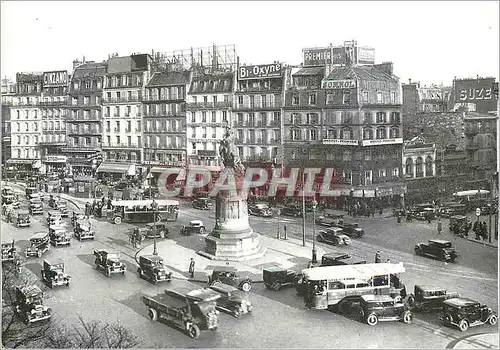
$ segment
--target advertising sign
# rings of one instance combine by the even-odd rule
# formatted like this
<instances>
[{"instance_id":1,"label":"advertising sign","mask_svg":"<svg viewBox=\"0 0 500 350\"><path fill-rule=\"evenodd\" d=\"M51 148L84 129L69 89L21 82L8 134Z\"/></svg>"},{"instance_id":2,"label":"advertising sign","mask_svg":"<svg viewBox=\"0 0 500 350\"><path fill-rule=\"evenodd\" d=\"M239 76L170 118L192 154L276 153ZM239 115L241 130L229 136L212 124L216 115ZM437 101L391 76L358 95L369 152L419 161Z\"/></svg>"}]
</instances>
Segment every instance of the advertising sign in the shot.
<instances>
[{"instance_id":1,"label":"advertising sign","mask_svg":"<svg viewBox=\"0 0 500 350\"><path fill-rule=\"evenodd\" d=\"M356 80L327 80L323 79L321 84L321 88L324 89L349 89L356 88L357 84L356 85Z\"/></svg>"},{"instance_id":2,"label":"advertising sign","mask_svg":"<svg viewBox=\"0 0 500 350\"><path fill-rule=\"evenodd\" d=\"M359 141L358 140L354 140L336 139L323 139L323 144L326 145L346 145L355 146L359 145Z\"/></svg>"},{"instance_id":3,"label":"advertising sign","mask_svg":"<svg viewBox=\"0 0 500 350\"><path fill-rule=\"evenodd\" d=\"M477 79L472 79L454 80L454 104L459 103L464 104L475 103L475 112L488 113L488 111L494 111L497 109L495 96L493 91L495 80L494 78L481 78Z\"/></svg>"},{"instance_id":4,"label":"advertising sign","mask_svg":"<svg viewBox=\"0 0 500 350\"><path fill-rule=\"evenodd\" d=\"M258 65L244 66L240 66L238 72L238 79L247 79L264 78L281 77L283 72L281 63L272 63L274 64Z\"/></svg>"},{"instance_id":5,"label":"advertising sign","mask_svg":"<svg viewBox=\"0 0 500 350\"><path fill-rule=\"evenodd\" d=\"M54 71L50 72L44 72L43 75L43 82L44 86L56 86L67 85L68 79L68 75L67 71Z\"/></svg>"},{"instance_id":6,"label":"advertising sign","mask_svg":"<svg viewBox=\"0 0 500 350\"><path fill-rule=\"evenodd\" d=\"M392 138L390 139L380 139L366 140L362 140L362 146L382 145L385 144L403 144L403 138Z\"/></svg>"},{"instance_id":7,"label":"advertising sign","mask_svg":"<svg viewBox=\"0 0 500 350\"><path fill-rule=\"evenodd\" d=\"M357 56L359 65L360 64L374 64L375 62L375 51L373 48L363 47L359 47L358 50L358 56Z\"/></svg>"},{"instance_id":8,"label":"advertising sign","mask_svg":"<svg viewBox=\"0 0 500 350\"><path fill-rule=\"evenodd\" d=\"M46 156L45 157L45 162L60 163L66 163L67 159L67 157L65 156L52 155L48 155Z\"/></svg>"},{"instance_id":9,"label":"advertising sign","mask_svg":"<svg viewBox=\"0 0 500 350\"><path fill-rule=\"evenodd\" d=\"M332 47L324 47L322 48L315 48L303 49L303 66L306 67L316 66L320 66L332 63Z\"/></svg>"}]
</instances>

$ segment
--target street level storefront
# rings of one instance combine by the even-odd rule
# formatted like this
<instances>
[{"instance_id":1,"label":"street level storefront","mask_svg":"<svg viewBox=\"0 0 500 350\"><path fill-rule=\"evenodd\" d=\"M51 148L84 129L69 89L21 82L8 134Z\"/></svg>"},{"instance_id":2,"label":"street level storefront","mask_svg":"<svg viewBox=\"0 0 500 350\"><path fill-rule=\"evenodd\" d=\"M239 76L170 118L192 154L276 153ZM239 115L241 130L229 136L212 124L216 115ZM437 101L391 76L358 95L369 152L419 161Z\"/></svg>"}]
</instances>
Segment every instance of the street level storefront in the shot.
<instances>
[{"instance_id":1,"label":"street level storefront","mask_svg":"<svg viewBox=\"0 0 500 350\"><path fill-rule=\"evenodd\" d=\"M74 187L70 188L70 193L76 197L81 198L90 198L95 190L95 183L94 185L95 179L90 176L85 176L77 175L73 177L74 183Z\"/></svg>"},{"instance_id":2,"label":"street level storefront","mask_svg":"<svg viewBox=\"0 0 500 350\"><path fill-rule=\"evenodd\" d=\"M98 179L109 180L125 179L128 177L136 177L136 168L135 164L102 162L97 169L97 175Z\"/></svg>"},{"instance_id":3,"label":"street level storefront","mask_svg":"<svg viewBox=\"0 0 500 350\"><path fill-rule=\"evenodd\" d=\"M43 166L44 164L45 172L46 174L59 173L63 171L66 168L67 158L66 156L56 155L46 155L42 160Z\"/></svg>"},{"instance_id":4,"label":"street level storefront","mask_svg":"<svg viewBox=\"0 0 500 350\"><path fill-rule=\"evenodd\" d=\"M22 179L33 176L38 174L40 166L40 161L33 159L17 159L12 158L6 161L7 166L5 170L5 175L2 171L2 176L5 177L18 179Z\"/></svg>"}]
</instances>

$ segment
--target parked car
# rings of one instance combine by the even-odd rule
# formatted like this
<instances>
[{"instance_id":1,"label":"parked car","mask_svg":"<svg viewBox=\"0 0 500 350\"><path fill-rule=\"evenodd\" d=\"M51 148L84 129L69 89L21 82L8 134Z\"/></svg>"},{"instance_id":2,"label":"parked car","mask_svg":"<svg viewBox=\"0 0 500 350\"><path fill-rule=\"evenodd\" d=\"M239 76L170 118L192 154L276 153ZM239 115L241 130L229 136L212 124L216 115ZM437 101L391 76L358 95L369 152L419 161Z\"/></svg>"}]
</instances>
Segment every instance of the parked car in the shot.
<instances>
[{"instance_id":1,"label":"parked car","mask_svg":"<svg viewBox=\"0 0 500 350\"><path fill-rule=\"evenodd\" d=\"M55 286L59 286L64 285L69 286L71 281L71 276L66 273L65 272L64 262L59 259L51 263L47 260L44 260L43 264L43 268L41 271L42 280L46 283L52 288Z\"/></svg>"},{"instance_id":2,"label":"parked car","mask_svg":"<svg viewBox=\"0 0 500 350\"><path fill-rule=\"evenodd\" d=\"M320 230L318 233L317 238L316 238L318 242L322 242L331 244L336 245L349 245L350 243L350 238L346 235L344 233L342 229L338 227L333 227L326 230Z\"/></svg>"},{"instance_id":3,"label":"parked car","mask_svg":"<svg viewBox=\"0 0 500 350\"><path fill-rule=\"evenodd\" d=\"M95 232L91 229L91 225L90 221L86 220L77 220L75 223L74 232L74 236L80 241L88 239L93 240L95 239Z\"/></svg>"},{"instance_id":4,"label":"parked car","mask_svg":"<svg viewBox=\"0 0 500 350\"><path fill-rule=\"evenodd\" d=\"M30 324L51 318L52 314L52 309L43 305L43 294L40 288L34 285L21 287L17 285L16 292L15 311L26 324Z\"/></svg>"},{"instance_id":5,"label":"parked car","mask_svg":"<svg viewBox=\"0 0 500 350\"><path fill-rule=\"evenodd\" d=\"M227 312L231 314L236 318L240 317L240 315L248 313L252 311L253 309L252 303L244 297L238 289L232 286L225 284L218 284L208 287L221 295L221 297L217 299L216 304L217 311L218 310Z\"/></svg>"},{"instance_id":6,"label":"parked car","mask_svg":"<svg viewBox=\"0 0 500 350\"><path fill-rule=\"evenodd\" d=\"M140 277L148 280L154 284L158 282L165 281L171 281L172 277L172 272L167 271L163 263L163 258L156 255L143 255L139 257L139 267L137 271Z\"/></svg>"},{"instance_id":7,"label":"parked car","mask_svg":"<svg viewBox=\"0 0 500 350\"><path fill-rule=\"evenodd\" d=\"M380 321L401 321L407 324L411 324L413 317L412 312L408 309L399 297L394 299L388 295L362 295L360 298L360 313L361 319L371 326L375 326Z\"/></svg>"},{"instance_id":8,"label":"parked car","mask_svg":"<svg viewBox=\"0 0 500 350\"><path fill-rule=\"evenodd\" d=\"M491 204L485 204L480 207L481 213L481 215L488 215L492 214L493 215L498 213L498 203L495 203Z\"/></svg>"},{"instance_id":9,"label":"parked car","mask_svg":"<svg viewBox=\"0 0 500 350\"><path fill-rule=\"evenodd\" d=\"M441 319L444 325L449 326L454 326L458 327L460 331L464 332L470 327L472 327L485 324L496 325L498 318L497 314L490 308L474 300L466 298L454 298L443 301L443 316Z\"/></svg>"},{"instance_id":10,"label":"parked car","mask_svg":"<svg viewBox=\"0 0 500 350\"><path fill-rule=\"evenodd\" d=\"M264 217L273 217L273 212L271 209L268 204L262 203L257 203L248 207L248 213L251 215L259 216Z\"/></svg>"},{"instance_id":11,"label":"parked car","mask_svg":"<svg viewBox=\"0 0 500 350\"><path fill-rule=\"evenodd\" d=\"M338 225L337 226L341 228L343 231L343 233L351 237L361 238L364 234L364 230L360 227L358 223L345 223L345 222Z\"/></svg>"},{"instance_id":12,"label":"parked car","mask_svg":"<svg viewBox=\"0 0 500 350\"><path fill-rule=\"evenodd\" d=\"M343 223L343 219L341 218L335 218L320 216L319 215L316 219L315 223L323 226L332 227L333 227Z\"/></svg>"},{"instance_id":13,"label":"parked car","mask_svg":"<svg viewBox=\"0 0 500 350\"><path fill-rule=\"evenodd\" d=\"M76 226L76 222L79 220L84 220L89 218L83 212L79 211L73 211L71 219L71 224L74 228Z\"/></svg>"},{"instance_id":14,"label":"parked car","mask_svg":"<svg viewBox=\"0 0 500 350\"><path fill-rule=\"evenodd\" d=\"M302 207L298 205L288 205L281 209L281 215L285 216L300 217L303 215Z\"/></svg>"},{"instance_id":15,"label":"parked car","mask_svg":"<svg viewBox=\"0 0 500 350\"><path fill-rule=\"evenodd\" d=\"M41 197L32 195L30 198L29 203L29 211L31 215L36 215L43 214L43 203Z\"/></svg>"},{"instance_id":16,"label":"parked car","mask_svg":"<svg viewBox=\"0 0 500 350\"><path fill-rule=\"evenodd\" d=\"M50 243L54 246L67 245L69 246L71 242L71 237L64 226L56 225L52 225L50 226L49 227L49 235Z\"/></svg>"},{"instance_id":17,"label":"parked car","mask_svg":"<svg viewBox=\"0 0 500 350\"><path fill-rule=\"evenodd\" d=\"M18 199L17 195L2 195L2 205L4 204L12 206L12 208L16 209L20 208L20 203Z\"/></svg>"},{"instance_id":18,"label":"parked car","mask_svg":"<svg viewBox=\"0 0 500 350\"><path fill-rule=\"evenodd\" d=\"M251 282L252 282L250 278L246 276L242 276L238 273L236 269L228 267L223 267L213 271L211 276L209 276L209 285L219 284L221 283L230 285L238 288L246 292L250 291L252 287Z\"/></svg>"},{"instance_id":19,"label":"parked car","mask_svg":"<svg viewBox=\"0 0 500 350\"><path fill-rule=\"evenodd\" d=\"M1 244L2 262L3 263L9 262L14 263L17 258L17 252L14 243L14 241L10 242Z\"/></svg>"},{"instance_id":20,"label":"parked car","mask_svg":"<svg viewBox=\"0 0 500 350\"><path fill-rule=\"evenodd\" d=\"M181 229L181 234L184 235L190 235L193 233L200 234L204 234L206 229L205 228L203 221L199 220L191 220L187 226L183 226Z\"/></svg>"},{"instance_id":21,"label":"parked car","mask_svg":"<svg viewBox=\"0 0 500 350\"><path fill-rule=\"evenodd\" d=\"M25 210L18 210L15 222L16 227L29 227L31 224L31 220L30 216L29 211Z\"/></svg>"},{"instance_id":22,"label":"parked car","mask_svg":"<svg viewBox=\"0 0 500 350\"><path fill-rule=\"evenodd\" d=\"M13 188L9 186L2 186L2 193L1 191L2 196L7 195L15 195L15 192Z\"/></svg>"},{"instance_id":23,"label":"parked car","mask_svg":"<svg viewBox=\"0 0 500 350\"><path fill-rule=\"evenodd\" d=\"M435 213L435 209L433 208L427 207L429 208L423 208L413 211L412 216L414 218L417 220L424 221L431 220L435 219L436 215Z\"/></svg>"},{"instance_id":24,"label":"parked car","mask_svg":"<svg viewBox=\"0 0 500 350\"><path fill-rule=\"evenodd\" d=\"M97 270L102 269L108 278L113 274L120 274L124 275L126 271L126 265L121 261L118 253L111 253L106 250L95 250L94 254L96 258L95 262Z\"/></svg>"},{"instance_id":25,"label":"parked car","mask_svg":"<svg viewBox=\"0 0 500 350\"><path fill-rule=\"evenodd\" d=\"M448 218L455 215L464 215L467 213L467 209L466 205L458 203L453 203L455 204L448 204L443 206L439 208L438 213L441 217Z\"/></svg>"},{"instance_id":26,"label":"parked car","mask_svg":"<svg viewBox=\"0 0 500 350\"><path fill-rule=\"evenodd\" d=\"M361 264L365 264L367 260L356 260L351 257L352 256L348 254L338 253L327 253L322 256L321 262L321 266L335 266L346 265Z\"/></svg>"},{"instance_id":27,"label":"parked car","mask_svg":"<svg viewBox=\"0 0 500 350\"><path fill-rule=\"evenodd\" d=\"M49 236L48 232L38 232L33 235L30 239L30 246L25 249L25 254L26 258L33 256L41 257L43 253L44 253L50 249Z\"/></svg>"},{"instance_id":28,"label":"parked car","mask_svg":"<svg viewBox=\"0 0 500 350\"><path fill-rule=\"evenodd\" d=\"M155 223L147 223L145 227L140 229L140 233L142 237L142 239L150 238L154 238L156 235L156 238L167 238L169 233L169 230L166 223L164 222L159 222Z\"/></svg>"},{"instance_id":29,"label":"parked car","mask_svg":"<svg viewBox=\"0 0 500 350\"><path fill-rule=\"evenodd\" d=\"M56 211L49 211L48 214L47 221L47 225L50 226L57 225L61 225L62 223L62 216L60 212Z\"/></svg>"},{"instance_id":30,"label":"parked car","mask_svg":"<svg viewBox=\"0 0 500 350\"><path fill-rule=\"evenodd\" d=\"M417 255L426 256L436 258L445 261L453 261L457 258L457 254L450 241L436 239L428 240L428 243L419 243L415 246L414 250Z\"/></svg>"},{"instance_id":31,"label":"parked car","mask_svg":"<svg viewBox=\"0 0 500 350\"><path fill-rule=\"evenodd\" d=\"M29 199L31 197L29 196L35 193L38 193L39 191L37 187L30 187L32 186L28 187L25 190L26 197Z\"/></svg>"},{"instance_id":32,"label":"parked car","mask_svg":"<svg viewBox=\"0 0 500 350\"><path fill-rule=\"evenodd\" d=\"M408 298L408 303L412 309L412 310L421 311L424 313L429 313L434 310L439 310L443 308L443 302L448 299L454 298L458 298L459 294L456 292L447 292L446 289L434 286L422 285L414 285L414 294L410 294Z\"/></svg>"},{"instance_id":33,"label":"parked car","mask_svg":"<svg viewBox=\"0 0 500 350\"><path fill-rule=\"evenodd\" d=\"M210 198L206 197L199 197L201 198L197 198L193 199L192 204L194 208L204 210L209 210L213 209L213 204Z\"/></svg>"},{"instance_id":34,"label":"parked car","mask_svg":"<svg viewBox=\"0 0 500 350\"><path fill-rule=\"evenodd\" d=\"M271 289L277 291L283 287L288 286L294 286L297 282L299 278L296 272L292 270L285 269L278 267L274 267L270 268L263 268L263 280L266 288Z\"/></svg>"}]
</instances>

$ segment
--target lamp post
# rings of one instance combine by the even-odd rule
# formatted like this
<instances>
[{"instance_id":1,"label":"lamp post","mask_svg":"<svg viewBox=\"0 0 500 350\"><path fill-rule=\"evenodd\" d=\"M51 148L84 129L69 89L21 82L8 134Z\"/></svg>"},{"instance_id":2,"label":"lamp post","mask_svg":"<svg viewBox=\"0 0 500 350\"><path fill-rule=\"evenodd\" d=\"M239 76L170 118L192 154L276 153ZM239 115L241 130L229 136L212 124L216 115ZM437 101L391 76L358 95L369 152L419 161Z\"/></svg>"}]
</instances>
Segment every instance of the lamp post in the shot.
<instances>
[{"instance_id":1,"label":"lamp post","mask_svg":"<svg viewBox=\"0 0 500 350\"><path fill-rule=\"evenodd\" d=\"M315 243L316 242L315 235L315 221L316 215L317 201L314 199L312 203L313 215L313 219L312 242L313 243L312 250L312 264L317 263L317 255Z\"/></svg>"},{"instance_id":2,"label":"lamp post","mask_svg":"<svg viewBox=\"0 0 500 350\"><path fill-rule=\"evenodd\" d=\"M152 205L153 214L154 232L153 238L154 236L154 244L153 255L158 255L157 249L156 238L157 233L156 224L156 212L158 207L158 203L153 198Z\"/></svg>"}]
</instances>

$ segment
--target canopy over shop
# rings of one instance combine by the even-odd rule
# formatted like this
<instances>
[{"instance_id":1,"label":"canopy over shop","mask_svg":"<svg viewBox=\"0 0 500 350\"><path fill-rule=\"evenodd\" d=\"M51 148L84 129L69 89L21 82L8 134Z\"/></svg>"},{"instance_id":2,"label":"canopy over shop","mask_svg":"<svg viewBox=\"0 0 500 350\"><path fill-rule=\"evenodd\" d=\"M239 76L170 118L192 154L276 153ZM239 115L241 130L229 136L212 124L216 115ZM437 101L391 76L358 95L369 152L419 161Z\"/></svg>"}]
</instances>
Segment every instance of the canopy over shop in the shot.
<instances>
[{"instance_id":1,"label":"canopy over shop","mask_svg":"<svg viewBox=\"0 0 500 350\"><path fill-rule=\"evenodd\" d=\"M97 174L98 178L124 178L128 176L132 177L136 175L136 168L135 164L113 163L103 162L97 169Z\"/></svg>"}]
</instances>

